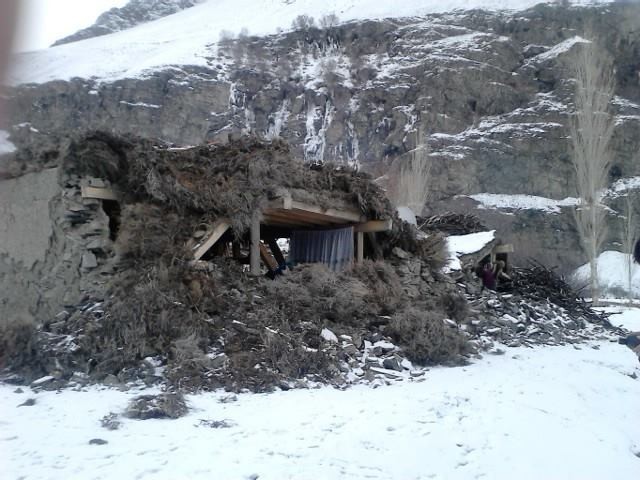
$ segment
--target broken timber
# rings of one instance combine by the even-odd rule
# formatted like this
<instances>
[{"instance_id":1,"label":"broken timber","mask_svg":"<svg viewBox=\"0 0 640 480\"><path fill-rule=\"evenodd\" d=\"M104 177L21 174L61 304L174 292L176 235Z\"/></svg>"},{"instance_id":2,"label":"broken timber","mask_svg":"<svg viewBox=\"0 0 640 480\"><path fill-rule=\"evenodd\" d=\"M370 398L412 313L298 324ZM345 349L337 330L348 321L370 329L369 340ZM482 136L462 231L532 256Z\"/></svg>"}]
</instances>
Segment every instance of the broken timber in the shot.
<instances>
[{"instance_id":1,"label":"broken timber","mask_svg":"<svg viewBox=\"0 0 640 480\"><path fill-rule=\"evenodd\" d=\"M202 241L193 247L194 253L194 260L198 260L215 244L230 227L230 220L223 218L216 221L204 237Z\"/></svg>"}]
</instances>

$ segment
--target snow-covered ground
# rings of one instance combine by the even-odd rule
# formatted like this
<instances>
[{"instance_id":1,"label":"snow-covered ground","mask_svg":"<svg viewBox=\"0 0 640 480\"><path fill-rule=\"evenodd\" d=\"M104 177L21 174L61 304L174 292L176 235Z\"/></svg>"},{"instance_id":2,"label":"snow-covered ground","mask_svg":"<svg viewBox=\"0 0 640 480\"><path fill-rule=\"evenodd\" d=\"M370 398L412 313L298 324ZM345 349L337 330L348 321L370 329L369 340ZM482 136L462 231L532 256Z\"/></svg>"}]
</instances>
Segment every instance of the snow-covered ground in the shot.
<instances>
[{"instance_id":1,"label":"snow-covered ground","mask_svg":"<svg viewBox=\"0 0 640 480\"><path fill-rule=\"evenodd\" d=\"M598 276L600 286L604 294L611 293L617 294L628 291L628 279L627 268L629 256L630 255L615 251L604 251L598 258ZM631 287L633 295L637 298L640 298L640 266L631 259ZM590 268L588 263L578 268L573 274L573 279L577 284L588 285L590 276Z\"/></svg>"},{"instance_id":2,"label":"snow-covered ground","mask_svg":"<svg viewBox=\"0 0 640 480\"><path fill-rule=\"evenodd\" d=\"M626 305L626 300L621 299L612 303L617 303L617 305L612 305L600 308L605 312L613 314L609 318L610 322L615 326L622 327L632 332L640 332L640 302L636 301L633 307ZM606 303L609 300L605 299Z\"/></svg>"},{"instance_id":3,"label":"snow-covered ground","mask_svg":"<svg viewBox=\"0 0 640 480\"><path fill-rule=\"evenodd\" d=\"M205 0L201 4L169 16L114 34L16 56L14 68L9 80L11 84L40 83L56 79L93 78L105 81L138 76L169 65L207 65L207 58L215 54L215 46L223 31L238 33L245 27L251 35L263 35L276 33L280 29L288 30L296 17L303 14L319 19L326 14L335 13L341 22L365 19L409 17L454 10L478 8L516 10L528 8L540 2L535 0L404 0L400 3L375 0L327 0L320 2L313 0ZM573 0L573 4L609 3L609 0ZM247 15L242 12L259 12L259 15Z\"/></svg>"},{"instance_id":4,"label":"snow-covered ground","mask_svg":"<svg viewBox=\"0 0 640 480\"><path fill-rule=\"evenodd\" d=\"M222 403L224 392L189 396L190 414L177 420L123 420L121 428L112 432L101 427L99 419L111 412L121 412L136 392L92 388L82 391L12 393L16 387L0 386L0 461L3 479L261 479L400 479L582 479L636 478L640 467L640 380L632 376L640 374L638 360L627 347L611 343L532 349L508 349L503 356L489 356L467 367L430 369L421 381L403 381L375 389L362 385L344 391L328 388L259 394L240 394L235 401ZM201 420L225 421L227 428L213 428L200 424ZM17 407L28 398L36 398L36 405ZM106 439L107 445L90 445L90 439Z\"/></svg>"}]
</instances>

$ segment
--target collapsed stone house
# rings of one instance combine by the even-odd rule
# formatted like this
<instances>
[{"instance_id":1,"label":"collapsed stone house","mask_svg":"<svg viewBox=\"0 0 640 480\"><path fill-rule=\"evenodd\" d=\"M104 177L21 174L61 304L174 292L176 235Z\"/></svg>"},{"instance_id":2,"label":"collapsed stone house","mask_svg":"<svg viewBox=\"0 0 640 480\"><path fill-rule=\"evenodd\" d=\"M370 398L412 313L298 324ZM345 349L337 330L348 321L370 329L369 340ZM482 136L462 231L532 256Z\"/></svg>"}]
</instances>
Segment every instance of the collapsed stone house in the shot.
<instances>
[{"instance_id":1,"label":"collapsed stone house","mask_svg":"<svg viewBox=\"0 0 640 480\"><path fill-rule=\"evenodd\" d=\"M118 235L123 208L135 198L122 184L121 169L134 144L101 134L94 134L73 142L60 153L60 165L2 181L0 227L2 235L0 250L3 260L0 275L2 298L0 313L3 317L25 315L40 319L55 316L70 306L81 302L85 292L99 290L116 267L114 246ZM362 212L355 196L326 193L314 202L311 192L296 187L289 190L272 182L259 193L265 198L243 199L244 205L229 206L232 218L209 211L210 223L198 223L187 242L196 262L216 254L227 254L249 264L252 275L262 274L265 269L272 273L284 266L285 259L276 241L280 238L300 237L306 232L306 242L322 242L321 238L342 229L354 247L345 251L321 251L306 253L298 247L298 262L310 261L314 258L343 265L354 259L360 261L366 256L382 255L374 233L392 230L392 210L378 197L382 211ZM175 195L189 195L189 180L175 169ZM150 193L160 199L165 195L156 185L149 185ZM166 148L167 153L182 154L187 150ZM217 212L224 210L223 201L216 205ZM159 149L149 142L142 148ZM253 181L259 183L267 179L256 177ZM282 172L283 177L297 174ZM252 192L238 192L241 197ZM213 188L209 195L216 196ZM273 169L284 167L273 165Z\"/></svg>"},{"instance_id":2,"label":"collapsed stone house","mask_svg":"<svg viewBox=\"0 0 640 480\"><path fill-rule=\"evenodd\" d=\"M407 224L400 222L381 189L366 174L336 166L310 166L296 160L283 142L262 142L251 138L225 144L177 147L150 140L95 132L77 137L58 150L51 165L24 164L30 173L3 180L0 228L2 232L1 309L4 325L24 325L37 333L35 342L24 340L16 364L29 366L25 378L46 374L67 381L74 374L123 375L144 358L173 357L180 340L197 338L195 350L213 355L213 350L230 359L233 382L239 378L248 354L265 356L275 341L265 339L255 324L269 331L279 322L289 331L286 339L304 367L293 368L297 363L289 358L279 366L294 377L306 371L322 371L308 351L326 322L347 323L340 328L361 331L364 320L378 322L380 313L392 312L404 296L431 298L428 282L434 281L430 272L439 270L444 245L441 235L420 242ZM403 252L401 273L384 264L393 251ZM289 239L288 257L279 249L278 240ZM321 352L322 364L331 364L333 356ZM287 270L284 280L270 284L271 280ZM321 269L302 268L310 264L321 264Z\"/></svg>"}]
</instances>

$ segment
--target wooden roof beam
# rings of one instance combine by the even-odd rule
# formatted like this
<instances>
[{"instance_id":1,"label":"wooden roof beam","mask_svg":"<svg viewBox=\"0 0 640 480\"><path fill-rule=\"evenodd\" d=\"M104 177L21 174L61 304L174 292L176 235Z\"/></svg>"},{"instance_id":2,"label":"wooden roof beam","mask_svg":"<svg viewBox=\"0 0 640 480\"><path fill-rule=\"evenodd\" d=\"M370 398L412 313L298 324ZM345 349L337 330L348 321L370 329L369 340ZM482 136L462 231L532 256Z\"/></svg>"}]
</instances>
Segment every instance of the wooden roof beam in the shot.
<instances>
[{"instance_id":1,"label":"wooden roof beam","mask_svg":"<svg viewBox=\"0 0 640 480\"><path fill-rule=\"evenodd\" d=\"M357 232L369 233L389 231L392 230L393 225L393 221L390 219L386 220L371 220L367 222L359 224L354 226L354 231Z\"/></svg>"}]
</instances>

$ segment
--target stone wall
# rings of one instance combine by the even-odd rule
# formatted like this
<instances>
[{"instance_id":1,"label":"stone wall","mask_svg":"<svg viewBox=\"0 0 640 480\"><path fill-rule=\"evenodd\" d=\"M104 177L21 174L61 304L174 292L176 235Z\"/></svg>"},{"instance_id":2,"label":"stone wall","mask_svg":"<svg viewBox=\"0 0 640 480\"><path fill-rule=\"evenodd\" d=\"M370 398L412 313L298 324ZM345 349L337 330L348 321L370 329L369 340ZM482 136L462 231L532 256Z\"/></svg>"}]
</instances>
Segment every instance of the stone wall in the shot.
<instances>
[{"instance_id":1,"label":"stone wall","mask_svg":"<svg viewBox=\"0 0 640 480\"><path fill-rule=\"evenodd\" d=\"M66 318L72 310L80 306L88 293L103 292L108 273L113 266L110 260L114 257L109 228L109 219L102 207L101 200L83 199L81 195L81 184L91 180L70 177L58 168L51 168L10 179L0 180L0 319L11 321L13 317L27 315L35 319L38 324L52 322Z\"/></svg>"}]
</instances>

